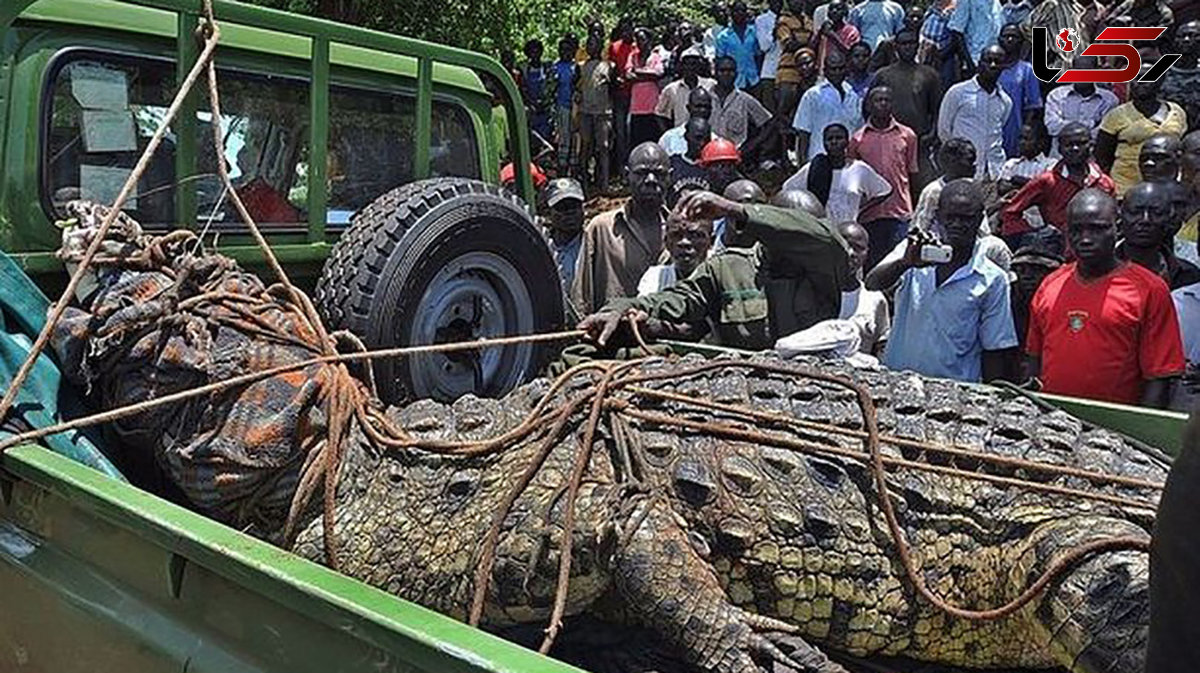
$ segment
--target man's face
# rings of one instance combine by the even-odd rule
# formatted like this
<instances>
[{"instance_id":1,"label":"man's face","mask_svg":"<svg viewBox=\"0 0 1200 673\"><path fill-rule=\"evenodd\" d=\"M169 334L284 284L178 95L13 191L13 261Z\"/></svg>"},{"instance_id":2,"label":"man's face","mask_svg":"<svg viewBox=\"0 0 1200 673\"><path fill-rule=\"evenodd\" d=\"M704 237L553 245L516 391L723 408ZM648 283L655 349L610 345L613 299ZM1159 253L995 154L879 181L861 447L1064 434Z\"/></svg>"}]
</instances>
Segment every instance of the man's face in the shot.
<instances>
[{"instance_id":1,"label":"man's face","mask_svg":"<svg viewBox=\"0 0 1200 673\"><path fill-rule=\"evenodd\" d=\"M827 10L829 19L835 24L841 24L846 18L848 11L847 7L844 3L838 2L834 2Z\"/></svg>"},{"instance_id":2,"label":"man's face","mask_svg":"<svg viewBox=\"0 0 1200 673\"><path fill-rule=\"evenodd\" d=\"M944 242L957 250L969 249L974 246L984 212L983 205L979 200L964 194L946 194L944 191L937 210L937 218L945 237Z\"/></svg>"},{"instance_id":3,"label":"man's face","mask_svg":"<svg viewBox=\"0 0 1200 673\"><path fill-rule=\"evenodd\" d=\"M907 9L904 21L904 27L908 30L913 31L914 36L918 33L923 24L925 11L923 7L918 4L914 4Z\"/></svg>"},{"instance_id":4,"label":"man's face","mask_svg":"<svg viewBox=\"0 0 1200 673\"><path fill-rule=\"evenodd\" d=\"M1139 156L1139 166L1143 181L1154 182L1165 182L1174 181L1178 176L1180 166L1176 143L1168 141L1164 138L1153 138L1143 143Z\"/></svg>"},{"instance_id":5,"label":"man's face","mask_svg":"<svg viewBox=\"0 0 1200 673\"><path fill-rule=\"evenodd\" d=\"M1059 150L1065 163L1069 166L1080 166L1087 162L1091 155L1092 145L1090 133L1082 130L1076 130L1060 135L1059 140Z\"/></svg>"},{"instance_id":6,"label":"man's face","mask_svg":"<svg viewBox=\"0 0 1200 673\"><path fill-rule=\"evenodd\" d=\"M848 135L846 131L839 126L830 126L825 129L823 136L823 141L826 153L831 159L839 160L844 159L848 145Z\"/></svg>"},{"instance_id":7,"label":"man's face","mask_svg":"<svg viewBox=\"0 0 1200 673\"><path fill-rule=\"evenodd\" d=\"M712 97L701 89L696 89L689 97L687 107L690 117L708 119L712 117Z\"/></svg>"},{"instance_id":8,"label":"man's face","mask_svg":"<svg viewBox=\"0 0 1200 673\"><path fill-rule=\"evenodd\" d=\"M708 165L707 170L707 174L715 190L719 193L724 191L725 187L739 178L736 162L730 161L717 161Z\"/></svg>"},{"instance_id":9,"label":"man's face","mask_svg":"<svg viewBox=\"0 0 1200 673\"><path fill-rule=\"evenodd\" d=\"M1109 207L1094 206L1072 209L1068 214L1068 239L1072 250L1080 261L1085 264L1100 264L1110 261L1114 257L1117 234L1116 213Z\"/></svg>"},{"instance_id":10,"label":"man's face","mask_svg":"<svg viewBox=\"0 0 1200 673\"><path fill-rule=\"evenodd\" d=\"M842 227L842 235L848 245L850 253L849 261L852 274L857 275L862 269L869 254L869 236L865 229L857 225Z\"/></svg>"},{"instance_id":11,"label":"man's face","mask_svg":"<svg viewBox=\"0 0 1200 673\"><path fill-rule=\"evenodd\" d=\"M806 0L790 0L788 3L789 10L793 15L798 16L806 12Z\"/></svg>"},{"instance_id":12,"label":"man's face","mask_svg":"<svg viewBox=\"0 0 1200 673\"><path fill-rule=\"evenodd\" d=\"M746 5L740 2L732 4L731 11L731 19L735 26L744 26L748 21L748 11Z\"/></svg>"},{"instance_id":13,"label":"man's face","mask_svg":"<svg viewBox=\"0 0 1200 673\"><path fill-rule=\"evenodd\" d=\"M602 47L602 39L598 36L593 34L588 36L586 48L590 59L594 60L599 58Z\"/></svg>"},{"instance_id":14,"label":"man's face","mask_svg":"<svg viewBox=\"0 0 1200 673\"><path fill-rule=\"evenodd\" d=\"M643 57L648 57L652 46L650 43L650 36L648 32L644 30L639 30L635 32L635 42L643 54Z\"/></svg>"},{"instance_id":15,"label":"man's face","mask_svg":"<svg viewBox=\"0 0 1200 673\"><path fill-rule=\"evenodd\" d=\"M711 139L710 127L689 124L685 130L685 139L687 143L688 151L688 156L694 159L698 157L703 148Z\"/></svg>"},{"instance_id":16,"label":"man's face","mask_svg":"<svg viewBox=\"0 0 1200 673\"><path fill-rule=\"evenodd\" d=\"M944 168L947 180L974 177L976 168L976 155L973 148L968 151L961 153L949 154L944 157Z\"/></svg>"},{"instance_id":17,"label":"man's face","mask_svg":"<svg viewBox=\"0 0 1200 673\"><path fill-rule=\"evenodd\" d=\"M881 86L871 90L865 110L871 119L878 121L885 121L891 119L893 112L893 97L890 88L885 86Z\"/></svg>"},{"instance_id":18,"label":"man's face","mask_svg":"<svg viewBox=\"0 0 1200 673\"><path fill-rule=\"evenodd\" d=\"M1002 28L999 38L999 44L1007 54L1014 55L1019 53L1023 42L1023 36L1020 29L1015 26L1009 25Z\"/></svg>"},{"instance_id":19,"label":"man's face","mask_svg":"<svg viewBox=\"0 0 1200 673\"><path fill-rule=\"evenodd\" d=\"M688 56L681 59L680 64L680 71L682 76L686 79L697 78L701 70L702 59L692 56Z\"/></svg>"},{"instance_id":20,"label":"man's face","mask_svg":"<svg viewBox=\"0 0 1200 673\"><path fill-rule=\"evenodd\" d=\"M906 31L899 34L895 39L895 45L901 60L906 63L915 61L918 49L918 38L916 32Z\"/></svg>"},{"instance_id":21,"label":"man's face","mask_svg":"<svg viewBox=\"0 0 1200 673\"><path fill-rule=\"evenodd\" d=\"M803 81L808 81L816 76L816 61L814 56L807 52L798 55L796 62L798 71Z\"/></svg>"},{"instance_id":22,"label":"man's face","mask_svg":"<svg viewBox=\"0 0 1200 673\"><path fill-rule=\"evenodd\" d=\"M849 63L850 69L856 73L865 73L869 65L871 54L870 50L864 43L859 42L850 50L850 61Z\"/></svg>"},{"instance_id":23,"label":"man's face","mask_svg":"<svg viewBox=\"0 0 1200 673\"><path fill-rule=\"evenodd\" d=\"M1185 176L1192 179L1200 175L1200 135L1188 137L1183 144L1182 166Z\"/></svg>"},{"instance_id":24,"label":"man's face","mask_svg":"<svg viewBox=\"0 0 1200 673\"><path fill-rule=\"evenodd\" d=\"M1005 57L1005 51L997 46L985 48L979 63L978 70L980 79L987 83L994 83L998 78L1003 68L1003 61Z\"/></svg>"},{"instance_id":25,"label":"man's face","mask_svg":"<svg viewBox=\"0 0 1200 673\"><path fill-rule=\"evenodd\" d=\"M654 152L643 150L636 150L631 158L628 172L631 197L639 202L649 204L655 202L661 204L664 197L669 175L669 163L665 152Z\"/></svg>"},{"instance_id":26,"label":"man's face","mask_svg":"<svg viewBox=\"0 0 1200 673\"><path fill-rule=\"evenodd\" d=\"M1032 298L1044 280L1049 274L1051 269L1045 265L1030 263L1014 263L1011 268L1016 276L1014 287L1019 297Z\"/></svg>"},{"instance_id":27,"label":"man's face","mask_svg":"<svg viewBox=\"0 0 1200 673\"><path fill-rule=\"evenodd\" d=\"M1024 125L1021 129L1019 137L1019 150L1022 156L1028 158L1035 158L1040 154L1041 148L1040 136L1033 126L1029 125Z\"/></svg>"},{"instance_id":28,"label":"man's face","mask_svg":"<svg viewBox=\"0 0 1200 673\"><path fill-rule=\"evenodd\" d=\"M723 59L716 65L716 78L719 85L723 88L728 88L732 87L736 79L737 72L735 63L727 59Z\"/></svg>"},{"instance_id":29,"label":"man's face","mask_svg":"<svg viewBox=\"0 0 1200 673\"><path fill-rule=\"evenodd\" d=\"M1173 206L1166 194L1158 190L1152 192L1148 190L1144 191L1135 188L1128 193L1122 205L1121 218L1121 228L1123 236L1129 244L1144 249L1159 248L1163 243L1173 215Z\"/></svg>"},{"instance_id":30,"label":"man's face","mask_svg":"<svg viewBox=\"0 0 1200 673\"><path fill-rule=\"evenodd\" d=\"M1131 99L1135 101L1153 101L1158 99L1160 90L1162 85L1162 78L1153 82L1149 82L1141 81L1141 77L1145 75L1149 70L1149 66L1143 68L1139 74L1139 79L1129 84L1129 90Z\"/></svg>"},{"instance_id":31,"label":"man's face","mask_svg":"<svg viewBox=\"0 0 1200 673\"><path fill-rule=\"evenodd\" d=\"M773 12L777 14L781 12L783 5L783 0L769 0L767 4L769 9Z\"/></svg>"},{"instance_id":32,"label":"man's face","mask_svg":"<svg viewBox=\"0 0 1200 673\"><path fill-rule=\"evenodd\" d=\"M843 57L836 53L832 53L825 59L825 75L827 80L835 86L840 86L844 81L846 73L846 63Z\"/></svg>"},{"instance_id":33,"label":"man's face","mask_svg":"<svg viewBox=\"0 0 1200 673\"><path fill-rule=\"evenodd\" d=\"M670 255L672 262L682 274L690 274L706 257L712 244L712 222L703 220L672 220L667 225L664 234L664 244Z\"/></svg>"},{"instance_id":34,"label":"man's face","mask_svg":"<svg viewBox=\"0 0 1200 673\"><path fill-rule=\"evenodd\" d=\"M1186 55L1191 55L1200 54L1200 21L1192 21L1185 24L1178 29L1175 36L1174 43L1176 52Z\"/></svg>"},{"instance_id":35,"label":"man's face","mask_svg":"<svg viewBox=\"0 0 1200 673\"><path fill-rule=\"evenodd\" d=\"M582 231L584 224L584 210L582 201L572 198L565 198L555 204L551 209L551 225L554 230L561 232L574 234Z\"/></svg>"}]
</instances>

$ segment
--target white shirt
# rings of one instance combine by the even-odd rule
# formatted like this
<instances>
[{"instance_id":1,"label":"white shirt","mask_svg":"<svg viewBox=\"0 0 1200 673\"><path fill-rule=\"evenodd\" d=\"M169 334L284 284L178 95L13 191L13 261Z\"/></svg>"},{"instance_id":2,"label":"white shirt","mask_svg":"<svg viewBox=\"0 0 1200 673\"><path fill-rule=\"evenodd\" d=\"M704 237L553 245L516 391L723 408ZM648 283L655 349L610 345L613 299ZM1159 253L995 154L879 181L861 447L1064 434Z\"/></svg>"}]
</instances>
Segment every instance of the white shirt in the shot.
<instances>
[{"instance_id":1,"label":"white shirt","mask_svg":"<svg viewBox=\"0 0 1200 673\"><path fill-rule=\"evenodd\" d=\"M646 296L672 287L677 281L676 267L672 264L651 266L642 276L638 285L638 297Z\"/></svg>"},{"instance_id":2,"label":"white shirt","mask_svg":"<svg viewBox=\"0 0 1200 673\"><path fill-rule=\"evenodd\" d=\"M764 54L761 69L761 79L774 79L776 75L781 56L782 48L775 39L774 33L778 16L774 12L769 9L756 17L754 24L756 36L760 51Z\"/></svg>"},{"instance_id":3,"label":"white shirt","mask_svg":"<svg viewBox=\"0 0 1200 673\"><path fill-rule=\"evenodd\" d=\"M882 293L867 290L860 284L858 288L849 292L843 292L839 319L849 321L857 327L861 336L860 353L874 356L878 346L887 340L890 330L890 314L886 298Z\"/></svg>"},{"instance_id":4,"label":"white shirt","mask_svg":"<svg viewBox=\"0 0 1200 673\"><path fill-rule=\"evenodd\" d=\"M824 3L816 8L813 13L814 25L814 31L819 31L822 25L827 22L829 6L833 3Z\"/></svg>"},{"instance_id":5,"label":"white shirt","mask_svg":"<svg viewBox=\"0 0 1200 673\"><path fill-rule=\"evenodd\" d=\"M956 137L969 139L976 148L976 178L988 177L994 180L998 178L1006 157L1003 147L1003 128L1013 106L1011 98L998 84L990 95L981 87L977 76L954 85L945 93L940 110L938 122L938 135L942 143Z\"/></svg>"},{"instance_id":6,"label":"white shirt","mask_svg":"<svg viewBox=\"0 0 1200 673\"><path fill-rule=\"evenodd\" d=\"M702 49L707 60L711 62L715 59L716 53L716 38L719 32L725 28L724 26L714 25L704 32L702 39Z\"/></svg>"},{"instance_id":7,"label":"white shirt","mask_svg":"<svg viewBox=\"0 0 1200 673\"><path fill-rule=\"evenodd\" d=\"M833 223L858 222L862 201L890 194L892 190L891 185L869 165L860 160L853 160L842 169L834 169L826 209L827 218ZM783 192L799 189L807 190L809 172L811 164L806 164L795 174L786 180L782 187Z\"/></svg>"},{"instance_id":8,"label":"white shirt","mask_svg":"<svg viewBox=\"0 0 1200 673\"><path fill-rule=\"evenodd\" d=\"M655 111L656 115L672 120L672 127L684 126L689 118L687 107L687 102L693 88L688 86L684 80L680 79L669 84L660 92L658 103ZM714 79L699 77L697 86L711 92L717 83Z\"/></svg>"}]
</instances>

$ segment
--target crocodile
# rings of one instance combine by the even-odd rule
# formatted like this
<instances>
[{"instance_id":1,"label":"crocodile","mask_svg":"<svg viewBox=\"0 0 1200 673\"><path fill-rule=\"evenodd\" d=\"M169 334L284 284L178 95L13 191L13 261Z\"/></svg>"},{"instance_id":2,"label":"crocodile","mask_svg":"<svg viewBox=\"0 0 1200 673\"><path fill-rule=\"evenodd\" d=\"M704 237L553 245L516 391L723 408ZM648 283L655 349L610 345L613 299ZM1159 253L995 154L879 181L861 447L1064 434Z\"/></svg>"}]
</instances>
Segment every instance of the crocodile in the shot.
<instances>
[{"instance_id":1,"label":"crocodile","mask_svg":"<svg viewBox=\"0 0 1200 673\"><path fill-rule=\"evenodd\" d=\"M598 408L598 427L574 503L565 612L650 629L661 643L697 669L723 673L773 669L840 671L823 650L865 657L901 657L965 668L1066 669L1081 673L1141 671L1149 619L1148 556L1143 549L1116 549L1091 554L1059 573L1030 601L1007 616L977 619L953 615L920 595L903 568L864 449L862 412L853 389L793 372L776 359L728 360L704 367L689 359L649 359L631 366L630 375L671 375L613 395L616 402ZM1011 391L923 378L911 373L853 370L843 364L820 364L821 369L861 383L871 395L880 432L891 439L879 449L885 458L962 470L954 474L893 466L886 471L886 487L916 571L932 593L959 609L985 610L1013 601L1074 548L1114 537L1148 542L1158 488L1170 467L1165 456ZM542 622L552 617L567 516L567 484L585 438L590 406L585 404L566 417L565 431L555 436L549 426L499 451L468 457L410 449L381 451L364 441L352 441L342 461L331 529L317 517L294 539L294 551L410 601L466 620L493 520L501 513L481 616L487 628ZM580 374L558 389L539 379L498 400L464 397L449 405L426 400L387 410L390 419L422 441L480 441L512 431L546 396L551 407L595 391L596 376ZM924 442L1129 478L1127 483L1104 482L931 450ZM835 452L808 451L705 431L708 422L798 439ZM553 447L511 508L506 498L546 442ZM1052 488L1082 490L1109 497L1103 502L1004 482L1013 478ZM720 405L758 410L754 424ZM330 529L338 554L327 559L324 535ZM678 396L716 403L699 408ZM663 422L663 417L691 422L685 428ZM778 418L824 425L791 426Z\"/></svg>"}]
</instances>

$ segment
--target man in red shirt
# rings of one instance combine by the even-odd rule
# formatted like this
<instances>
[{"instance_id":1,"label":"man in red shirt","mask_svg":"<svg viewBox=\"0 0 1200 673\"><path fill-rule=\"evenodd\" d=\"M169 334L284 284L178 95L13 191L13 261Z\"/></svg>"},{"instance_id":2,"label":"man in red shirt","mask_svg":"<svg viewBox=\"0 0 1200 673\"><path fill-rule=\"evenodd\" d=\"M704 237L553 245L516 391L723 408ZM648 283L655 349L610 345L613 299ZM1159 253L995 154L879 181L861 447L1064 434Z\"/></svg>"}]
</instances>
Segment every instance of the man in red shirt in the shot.
<instances>
[{"instance_id":1,"label":"man in red shirt","mask_svg":"<svg viewBox=\"0 0 1200 673\"><path fill-rule=\"evenodd\" d=\"M609 46L608 59L614 66L614 70L619 86L613 91L613 117L615 165L624 165L631 150L629 134L629 117L633 82L628 71L629 58L636 47L632 17L625 16L620 19L614 32L615 38Z\"/></svg>"},{"instance_id":2,"label":"man in red shirt","mask_svg":"<svg viewBox=\"0 0 1200 673\"><path fill-rule=\"evenodd\" d=\"M1116 199L1101 190L1087 189L1075 196L1069 205L1067 236L1078 259L1047 277L1033 299L1026 348L1030 376L1041 378L1044 392L1165 409L1169 399L1172 379L1184 373L1185 363L1176 314L1167 285L1158 276L1138 265L1116 259L1117 213Z\"/></svg>"},{"instance_id":3,"label":"man in red shirt","mask_svg":"<svg viewBox=\"0 0 1200 673\"><path fill-rule=\"evenodd\" d=\"M886 200L861 212L859 218L870 237L869 253L866 268L871 269L906 237L913 211L910 187L912 178L918 171L918 139L912 129L899 123L893 115L893 99L890 87L880 84L869 91L862 105L868 122L851 136L848 153L852 159L860 159L869 165L892 186L892 191Z\"/></svg>"},{"instance_id":4,"label":"man in red shirt","mask_svg":"<svg viewBox=\"0 0 1200 673\"><path fill-rule=\"evenodd\" d=\"M1073 122L1066 125L1060 133L1058 140L1062 160L1051 169L1033 178L1017 191L1001 212L1002 234L1007 237L1022 234L1031 230L1023 215L1027 209L1037 206L1044 221L1066 235L1067 217L1067 206L1076 194L1085 189L1097 189L1112 195L1116 194L1115 183L1092 158L1092 139L1090 129L1083 123Z\"/></svg>"}]
</instances>

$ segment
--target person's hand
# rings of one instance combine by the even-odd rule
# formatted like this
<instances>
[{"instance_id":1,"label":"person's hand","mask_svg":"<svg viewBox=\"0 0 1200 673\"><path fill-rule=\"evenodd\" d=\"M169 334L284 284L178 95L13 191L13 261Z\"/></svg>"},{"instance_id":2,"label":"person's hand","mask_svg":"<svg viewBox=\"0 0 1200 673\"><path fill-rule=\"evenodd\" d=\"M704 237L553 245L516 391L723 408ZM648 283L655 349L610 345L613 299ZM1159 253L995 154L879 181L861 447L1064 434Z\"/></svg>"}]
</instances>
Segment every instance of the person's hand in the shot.
<instances>
[{"instance_id":1,"label":"person's hand","mask_svg":"<svg viewBox=\"0 0 1200 673\"><path fill-rule=\"evenodd\" d=\"M1181 379L1181 382L1187 392L1193 395L1200 395L1200 365L1188 361L1185 372Z\"/></svg>"},{"instance_id":2,"label":"person's hand","mask_svg":"<svg viewBox=\"0 0 1200 673\"><path fill-rule=\"evenodd\" d=\"M703 191L697 191L686 194L676 206L676 210L685 218L691 220L696 219L713 220L725 217L735 222L739 222L745 219L746 213L745 207L741 204L730 200L711 192Z\"/></svg>"},{"instance_id":3,"label":"person's hand","mask_svg":"<svg viewBox=\"0 0 1200 673\"><path fill-rule=\"evenodd\" d=\"M583 330L587 332L586 338L602 347L607 345L624 321L638 322L640 327L646 324L649 317L646 312L638 310L627 311L623 313L618 311L606 310L587 316L577 325L577 329Z\"/></svg>"},{"instance_id":4,"label":"person's hand","mask_svg":"<svg viewBox=\"0 0 1200 673\"><path fill-rule=\"evenodd\" d=\"M922 261L921 256L921 249L924 245L937 243L936 239L928 232L919 230L911 232L907 238L907 244L903 258L903 262L907 268L917 268L929 266L934 266L933 262Z\"/></svg>"}]
</instances>

